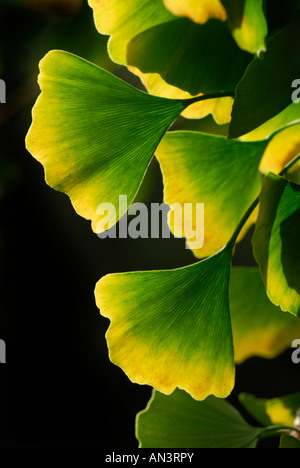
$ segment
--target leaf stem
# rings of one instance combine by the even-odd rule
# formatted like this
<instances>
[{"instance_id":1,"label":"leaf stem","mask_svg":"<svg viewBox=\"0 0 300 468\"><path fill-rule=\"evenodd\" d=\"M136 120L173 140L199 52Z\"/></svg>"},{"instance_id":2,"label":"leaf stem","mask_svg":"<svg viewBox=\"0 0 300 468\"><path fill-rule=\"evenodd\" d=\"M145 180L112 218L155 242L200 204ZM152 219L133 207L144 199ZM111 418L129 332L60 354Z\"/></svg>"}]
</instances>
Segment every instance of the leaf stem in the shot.
<instances>
[{"instance_id":1,"label":"leaf stem","mask_svg":"<svg viewBox=\"0 0 300 468\"><path fill-rule=\"evenodd\" d=\"M188 106L194 103L206 100L213 99L228 97L235 97L235 92L233 91L226 91L222 92L219 92L201 95L202 96L197 96L193 98L181 100L186 106Z\"/></svg>"},{"instance_id":2,"label":"leaf stem","mask_svg":"<svg viewBox=\"0 0 300 468\"><path fill-rule=\"evenodd\" d=\"M300 160L300 154L297 156L288 163L284 168L278 175L281 176L285 175L289 170L291 168Z\"/></svg>"},{"instance_id":3,"label":"leaf stem","mask_svg":"<svg viewBox=\"0 0 300 468\"><path fill-rule=\"evenodd\" d=\"M242 229L250 216L259 203L259 195L254 201L242 218L237 227L235 231L227 245L228 248L232 251L239 235ZM284 168L278 175L281 176L285 175L288 170L292 168L300 159L300 154L287 164Z\"/></svg>"}]
</instances>

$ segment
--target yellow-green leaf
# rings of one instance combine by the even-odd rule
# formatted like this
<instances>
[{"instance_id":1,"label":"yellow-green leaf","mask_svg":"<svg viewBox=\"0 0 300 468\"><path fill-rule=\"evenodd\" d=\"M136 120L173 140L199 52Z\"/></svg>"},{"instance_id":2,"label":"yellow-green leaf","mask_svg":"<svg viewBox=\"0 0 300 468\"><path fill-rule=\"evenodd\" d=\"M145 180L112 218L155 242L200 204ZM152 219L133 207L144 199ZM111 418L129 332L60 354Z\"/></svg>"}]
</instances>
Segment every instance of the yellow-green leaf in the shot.
<instances>
[{"instance_id":1,"label":"yellow-green leaf","mask_svg":"<svg viewBox=\"0 0 300 468\"><path fill-rule=\"evenodd\" d=\"M261 178L258 169L261 158L267 145L268 141L246 143L238 141L232 141L227 138L194 132L170 132L165 135L156 151L156 155L161 166L164 184L164 202L170 205L192 203L195 208L196 203L204 203L205 214L204 225L204 244L202 248L194 248L190 238L186 239L196 257L201 258L214 254L228 243L242 217L252 203L259 194L261 187ZM184 221L195 229L195 216L189 220L185 219L191 214L185 213L181 222L180 217L170 217L169 221L172 232L179 237L183 230Z\"/></svg>"},{"instance_id":2,"label":"yellow-green leaf","mask_svg":"<svg viewBox=\"0 0 300 468\"><path fill-rule=\"evenodd\" d=\"M149 163L160 140L170 125L186 106L182 102L155 97L135 89L104 70L78 57L63 51L52 51L41 61L39 81L42 92L33 110L33 122L26 139L27 150L44 166L47 183L55 189L68 194L76 211L82 216L92 221L93 231L99 232L98 224L104 213L97 214L99 204L110 202L116 207L117 220L111 210L107 219L107 230L124 214L136 195ZM128 206L119 206L119 195L127 195Z\"/></svg>"},{"instance_id":3,"label":"yellow-green leaf","mask_svg":"<svg viewBox=\"0 0 300 468\"><path fill-rule=\"evenodd\" d=\"M163 393L170 394L178 387L185 390L198 400L202 400L211 394L225 398L233 389L235 372L231 329L228 306L228 285L231 260L231 251L224 249L216 255L190 266L173 270L136 272L107 275L100 280L95 291L96 301L102 315L108 318L111 322L107 335L110 358L112 362L122 368L132 382L151 386Z\"/></svg>"}]
</instances>

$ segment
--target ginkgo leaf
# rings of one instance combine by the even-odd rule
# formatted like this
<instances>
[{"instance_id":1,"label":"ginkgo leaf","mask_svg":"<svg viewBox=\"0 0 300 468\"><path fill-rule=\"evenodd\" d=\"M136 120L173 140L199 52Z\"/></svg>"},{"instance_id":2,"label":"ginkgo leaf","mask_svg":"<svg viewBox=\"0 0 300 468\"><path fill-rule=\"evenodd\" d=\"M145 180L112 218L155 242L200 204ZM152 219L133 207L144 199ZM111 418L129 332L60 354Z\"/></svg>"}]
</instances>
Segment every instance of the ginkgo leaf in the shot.
<instances>
[{"instance_id":1,"label":"ginkgo leaf","mask_svg":"<svg viewBox=\"0 0 300 468\"><path fill-rule=\"evenodd\" d=\"M230 138L237 138L248 133L265 122L272 118L292 103L292 83L300 74L300 58L299 54L295 54L295 50L298 50L300 46L300 12L297 12L286 28L270 38L267 42L267 50L263 57L255 58L247 69L245 74L236 89L236 96L233 108L229 134ZM284 62L284 67L280 66Z\"/></svg>"},{"instance_id":2,"label":"ginkgo leaf","mask_svg":"<svg viewBox=\"0 0 300 468\"><path fill-rule=\"evenodd\" d=\"M47 183L55 189L68 194L76 211L82 216L92 221L93 231L99 232L98 224L101 218L97 213L98 204L109 202L115 206L117 221L124 214L136 195L148 165L161 138L171 124L186 106L183 102L154 97L138 90L98 67L78 57L63 51L52 51L41 61L39 81L42 92L33 110L33 122L26 139L27 150L44 166ZM107 218L107 230L117 222L112 210ZM119 195L127 195L128 206L119 206Z\"/></svg>"},{"instance_id":3,"label":"ginkgo leaf","mask_svg":"<svg viewBox=\"0 0 300 468\"><path fill-rule=\"evenodd\" d=\"M240 50L235 43L226 25L216 20L211 21L204 25L195 24L185 18L178 18L165 9L162 0L129 0L126 5L119 0L89 0L90 5L93 9L96 26L100 33L110 35L108 46L109 54L113 61L122 64L127 65L129 69L140 77L150 94L171 98L181 99L212 92L227 91L233 91L236 85L241 78L252 56ZM232 98L207 103L199 102L186 110L185 117L192 118L200 118L212 113L217 123L223 124L229 122L233 102Z\"/></svg>"},{"instance_id":4,"label":"ginkgo leaf","mask_svg":"<svg viewBox=\"0 0 300 468\"><path fill-rule=\"evenodd\" d=\"M227 19L227 13L225 8L220 0L188 0L184 1L180 0L163 0L164 4L169 11L173 14L179 16L183 16L187 17L197 23L202 24L206 22L211 18L215 18L224 21Z\"/></svg>"},{"instance_id":5,"label":"ginkgo leaf","mask_svg":"<svg viewBox=\"0 0 300 468\"><path fill-rule=\"evenodd\" d=\"M179 88L195 96L201 93L207 94L222 91L233 91L244 73L247 66L252 59L251 55L239 49L232 37L225 23L215 20L211 20L203 25L197 25L184 18L178 19L154 26L134 36L128 44L127 49L127 65L136 67L143 73L157 73L169 84Z\"/></svg>"},{"instance_id":6,"label":"ginkgo leaf","mask_svg":"<svg viewBox=\"0 0 300 468\"><path fill-rule=\"evenodd\" d=\"M229 290L229 299L235 356L235 362L238 364L253 356L260 356L266 358L274 358L286 349L290 347L292 342L300 336L300 320L289 314L285 314L268 299L260 273L258 269L234 267L231 271L230 285Z\"/></svg>"},{"instance_id":7,"label":"ginkgo leaf","mask_svg":"<svg viewBox=\"0 0 300 468\"><path fill-rule=\"evenodd\" d=\"M293 428L297 416L297 412L300 408L300 393L297 393L276 398L268 399L262 399L246 393L239 394L239 400L251 415L259 422L265 426L272 425L282 425Z\"/></svg>"},{"instance_id":8,"label":"ginkgo leaf","mask_svg":"<svg viewBox=\"0 0 300 468\"><path fill-rule=\"evenodd\" d=\"M261 158L268 143L267 141L247 143L229 140L224 137L211 135L195 132L169 132L163 138L156 151L156 155L162 170L164 185L164 202L170 205L190 203L195 207L197 203L204 203L205 214L204 225L204 244L202 248L194 248L188 237L187 241L196 257L201 258L214 254L227 244L234 232L240 220L251 204L259 194L261 187L261 178L258 169ZM183 226L186 221L195 231L195 215L188 222L186 218L191 215L185 212L182 218L173 216L169 220L171 231L179 238L184 231Z\"/></svg>"},{"instance_id":9,"label":"ginkgo leaf","mask_svg":"<svg viewBox=\"0 0 300 468\"><path fill-rule=\"evenodd\" d=\"M262 191L260 197L260 209L253 240L253 251L260 268L268 296L273 303L280 306L283 311L287 311L295 315L300 315L300 251L299 247L300 231L300 186L288 181L271 173L265 176Z\"/></svg>"},{"instance_id":10,"label":"ginkgo leaf","mask_svg":"<svg viewBox=\"0 0 300 468\"><path fill-rule=\"evenodd\" d=\"M166 396L154 390L146 409L137 415L136 426L136 434L140 448L254 448L265 429L250 426L233 406L225 400L209 397L204 401L196 401L183 391L177 390L172 395Z\"/></svg>"},{"instance_id":11,"label":"ginkgo leaf","mask_svg":"<svg viewBox=\"0 0 300 468\"><path fill-rule=\"evenodd\" d=\"M239 47L243 50L245 50L253 54L259 53L265 50L265 41L268 31L267 23L263 9L263 0L246 0L242 1L232 0L223 0L222 2L226 8L228 15L228 24L234 38Z\"/></svg>"},{"instance_id":12,"label":"ginkgo leaf","mask_svg":"<svg viewBox=\"0 0 300 468\"><path fill-rule=\"evenodd\" d=\"M95 289L96 302L103 316L109 318L111 323L107 333L107 339L111 361L123 369L132 382L149 385L166 394L172 393L176 387L184 389L196 399L201 400L212 394L221 397L227 396L233 389L235 372L231 329L228 306L228 286L231 257L230 249L224 249L216 255L196 264L173 270L134 272L107 275L100 280Z\"/></svg>"}]
</instances>

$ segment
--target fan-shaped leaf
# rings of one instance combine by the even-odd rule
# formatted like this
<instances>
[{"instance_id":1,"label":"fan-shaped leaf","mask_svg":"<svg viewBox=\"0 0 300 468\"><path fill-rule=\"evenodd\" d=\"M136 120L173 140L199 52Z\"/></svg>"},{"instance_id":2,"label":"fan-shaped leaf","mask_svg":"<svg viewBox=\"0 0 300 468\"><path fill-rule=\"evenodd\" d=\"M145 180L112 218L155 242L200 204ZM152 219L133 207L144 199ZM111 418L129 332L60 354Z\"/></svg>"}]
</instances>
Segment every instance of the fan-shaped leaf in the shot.
<instances>
[{"instance_id":1,"label":"fan-shaped leaf","mask_svg":"<svg viewBox=\"0 0 300 468\"><path fill-rule=\"evenodd\" d=\"M122 368L133 382L149 385L166 394L172 393L176 387L184 389L196 399L203 399L212 394L223 398L230 393L234 384L234 368L232 338L228 306L228 287L231 253L226 248L214 256L190 266L173 270L125 273L108 275L101 279L96 288L96 301L102 315L109 318L111 322L107 335L108 345L112 362Z\"/></svg>"},{"instance_id":2,"label":"fan-shaped leaf","mask_svg":"<svg viewBox=\"0 0 300 468\"><path fill-rule=\"evenodd\" d=\"M156 155L160 163L164 181L164 201L171 205L175 203L192 203L195 207L196 203L204 203L205 210L204 233L204 246L200 249L191 247L196 257L202 258L210 255L218 251L228 243L242 217L252 203L259 194L261 186L261 178L258 169L261 158L267 145L267 141L248 143L236 141L231 141L223 137L210 135L194 132L170 132L165 135L156 151ZM170 226L173 233L179 236L183 229L183 225L187 214L185 213L182 224L179 217L170 218ZM195 218L188 222L195 230Z\"/></svg>"},{"instance_id":3,"label":"fan-shaped leaf","mask_svg":"<svg viewBox=\"0 0 300 468\"><path fill-rule=\"evenodd\" d=\"M208 397L205 401L197 402L184 392L177 390L170 396L166 396L154 391L146 409L137 415L137 436L141 448L254 448L264 429L252 427L247 423L233 406L225 400L218 399L214 397Z\"/></svg>"},{"instance_id":4,"label":"fan-shaped leaf","mask_svg":"<svg viewBox=\"0 0 300 468\"><path fill-rule=\"evenodd\" d=\"M94 231L98 232L97 225L102 215L97 215L97 208L100 203L110 202L116 207L118 220L126 211L128 206L119 207L119 195L126 195L130 205L133 201L148 165L160 140L170 125L186 106L183 102L154 97L139 91L100 68L74 55L61 51L52 51L41 61L39 81L42 91L33 111L33 122L26 139L27 150L45 167L47 183L55 189L68 194L77 212L82 216L92 221ZM113 215L108 221L107 229L117 221Z\"/></svg>"}]
</instances>

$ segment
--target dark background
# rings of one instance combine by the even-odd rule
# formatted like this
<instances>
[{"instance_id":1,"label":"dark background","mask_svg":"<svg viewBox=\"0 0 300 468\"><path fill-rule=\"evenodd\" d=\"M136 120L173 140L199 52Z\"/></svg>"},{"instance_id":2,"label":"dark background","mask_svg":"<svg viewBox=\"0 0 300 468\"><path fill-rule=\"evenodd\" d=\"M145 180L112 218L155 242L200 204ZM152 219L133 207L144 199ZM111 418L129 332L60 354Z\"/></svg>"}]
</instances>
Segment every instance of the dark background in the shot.
<instances>
[{"instance_id":1,"label":"dark background","mask_svg":"<svg viewBox=\"0 0 300 468\"><path fill-rule=\"evenodd\" d=\"M0 366L0 448L45 447L94 447L106 449L138 447L135 435L135 415L147 405L152 389L130 383L123 371L109 362L105 338L108 321L100 316L94 300L94 286L102 276L111 272L173 268L189 264L195 261L182 240L101 240L91 231L90 224L75 213L67 196L54 191L45 184L42 166L29 155L25 148L24 140L31 122L31 109L39 92L36 82L39 61L49 50L58 48L72 52L94 62L139 87L139 81L124 69L113 64L106 54L107 37L101 36L95 30L91 10L85 3L75 11L70 10L64 1L57 2L55 9L48 7L49 2L36 2L33 8L24 8L17 2L3 2L0 6L0 77L7 83L7 104L0 104L0 180L2 189L0 193L0 339L5 340L7 347L7 363ZM273 361L258 358L250 359L237 368L236 388L229 399L240 409L236 396L242 391L269 398L299 391L299 379L300 367L291 362L291 349ZM139 194L139 199L147 203L162 201L162 183L158 165L154 158ZM237 247L234 264L254 265L250 245L251 234ZM276 10L281 2L273 2L273 9L270 13L275 29L283 19L283 10ZM210 117L199 123L191 122L191 126L214 132L216 127ZM263 442L259 447L277 447L278 441ZM187 128L190 123L179 122ZM254 422L242 411L249 422Z\"/></svg>"}]
</instances>

